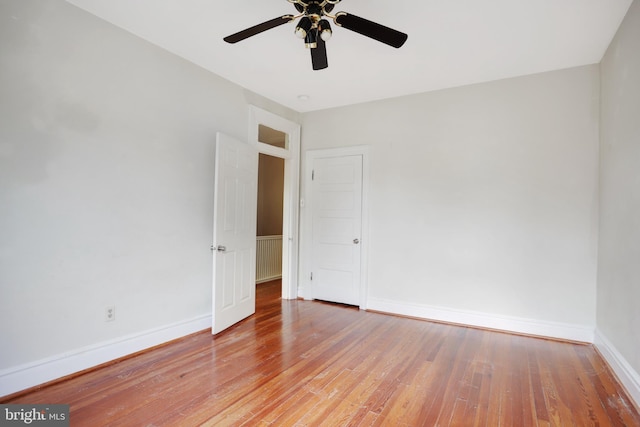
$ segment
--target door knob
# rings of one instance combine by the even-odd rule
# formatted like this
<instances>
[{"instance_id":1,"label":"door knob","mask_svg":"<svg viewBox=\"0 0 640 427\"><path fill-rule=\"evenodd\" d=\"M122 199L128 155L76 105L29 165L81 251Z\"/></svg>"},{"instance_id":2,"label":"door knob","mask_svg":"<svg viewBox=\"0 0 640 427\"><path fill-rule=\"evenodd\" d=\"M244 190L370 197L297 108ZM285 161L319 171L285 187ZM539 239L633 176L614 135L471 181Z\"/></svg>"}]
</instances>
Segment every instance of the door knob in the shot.
<instances>
[{"instance_id":1,"label":"door knob","mask_svg":"<svg viewBox=\"0 0 640 427\"><path fill-rule=\"evenodd\" d=\"M216 249L219 252L224 252L226 251L226 247L221 245L218 245Z\"/></svg>"},{"instance_id":2,"label":"door knob","mask_svg":"<svg viewBox=\"0 0 640 427\"><path fill-rule=\"evenodd\" d=\"M359 242L360 242L358 238L355 238L353 241L354 244L359 244Z\"/></svg>"}]
</instances>

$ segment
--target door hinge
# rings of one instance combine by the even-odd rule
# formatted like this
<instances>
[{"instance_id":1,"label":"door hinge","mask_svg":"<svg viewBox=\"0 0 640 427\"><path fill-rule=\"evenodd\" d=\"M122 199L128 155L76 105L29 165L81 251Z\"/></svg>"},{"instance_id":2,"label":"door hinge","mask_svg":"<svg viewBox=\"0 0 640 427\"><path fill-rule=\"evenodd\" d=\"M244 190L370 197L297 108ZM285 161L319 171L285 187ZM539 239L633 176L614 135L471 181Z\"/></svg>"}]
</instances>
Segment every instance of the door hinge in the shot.
<instances>
[{"instance_id":1,"label":"door hinge","mask_svg":"<svg viewBox=\"0 0 640 427\"><path fill-rule=\"evenodd\" d=\"M315 170L312 170L312 182L314 180L315 172Z\"/></svg>"},{"instance_id":2,"label":"door hinge","mask_svg":"<svg viewBox=\"0 0 640 427\"><path fill-rule=\"evenodd\" d=\"M312 282L313 278L313 274L311 271L310 275L310 279Z\"/></svg>"}]
</instances>

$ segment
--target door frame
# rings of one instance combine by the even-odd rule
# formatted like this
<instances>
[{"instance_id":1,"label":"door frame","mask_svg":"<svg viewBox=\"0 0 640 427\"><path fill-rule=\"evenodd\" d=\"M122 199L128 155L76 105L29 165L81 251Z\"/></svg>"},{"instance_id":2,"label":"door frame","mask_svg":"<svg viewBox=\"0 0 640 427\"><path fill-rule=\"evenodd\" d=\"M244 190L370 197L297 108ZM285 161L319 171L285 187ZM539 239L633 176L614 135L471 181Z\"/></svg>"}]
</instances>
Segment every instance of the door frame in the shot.
<instances>
[{"instance_id":1,"label":"door frame","mask_svg":"<svg viewBox=\"0 0 640 427\"><path fill-rule=\"evenodd\" d=\"M298 295L299 223L300 154L300 125L263 109L249 105L249 127L248 134L249 144L253 145L260 153L284 159L283 217L282 260L282 299L296 299ZM260 142L258 138L258 130L260 124L287 134L288 150Z\"/></svg>"},{"instance_id":2,"label":"door frame","mask_svg":"<svg viewBox=\"0 0 640 427\"><path fill-rule=\"evenodd\" d=\"M369 155L370 147L365 145L338 148L311 150L306 151L304 165L304 193L301 199L302 213L302 232L300 244L302 251L300 270L301 271L300 294L305 299L312 299L311 261L313 234L313 213L312 209L313 203L312 175L315 160L321 158L331 158L358 155L362 156L362 221L361 244L360 284L359 307L362 311L367 309L368 289L369 289L368 278L369 238L369 174L370 162Z\"/></svg>"}]
</instances>

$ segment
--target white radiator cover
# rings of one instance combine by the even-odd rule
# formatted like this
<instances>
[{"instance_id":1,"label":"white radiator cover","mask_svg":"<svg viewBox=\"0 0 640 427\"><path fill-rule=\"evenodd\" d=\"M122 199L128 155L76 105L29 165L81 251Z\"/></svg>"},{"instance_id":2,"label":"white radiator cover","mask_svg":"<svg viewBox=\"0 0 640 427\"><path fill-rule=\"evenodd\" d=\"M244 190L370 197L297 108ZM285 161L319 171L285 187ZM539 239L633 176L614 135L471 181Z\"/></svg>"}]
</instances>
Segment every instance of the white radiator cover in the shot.
<instances>
[{"instance_id":1,"label":"white radiator cover","mask_svg":"<svg viewBox=\"0 0 640 427\"><path fill-rule=\"evenodd\" d=\"M256 240L256 283L261 283L280 278L282 277L282 235L273 235L269 236L258 236Z\"/></svg>"}]
</instances>

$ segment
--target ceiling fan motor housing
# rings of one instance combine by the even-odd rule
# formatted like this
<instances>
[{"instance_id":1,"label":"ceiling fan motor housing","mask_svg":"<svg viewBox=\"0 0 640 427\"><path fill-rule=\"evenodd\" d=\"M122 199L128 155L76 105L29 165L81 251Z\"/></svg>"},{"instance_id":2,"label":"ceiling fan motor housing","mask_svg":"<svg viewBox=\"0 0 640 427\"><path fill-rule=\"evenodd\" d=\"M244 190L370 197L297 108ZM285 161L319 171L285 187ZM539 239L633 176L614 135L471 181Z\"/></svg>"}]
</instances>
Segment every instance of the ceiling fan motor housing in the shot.
<instances>
[{"instance_id":1,"label":"ceiling fan motor housing","mask_svg":"<svg viewBox=\"0 0 640 427\"><path fill-rule=\"evenodd\" d=\"M295 8L301 13L303 13L311 18L315 23L323 16L327 13L329 13L333 10L335 3L328 3L326 0L320 1L311 0L305 3L301 1L294 3Z\"/></svg>"}]
</instances>

